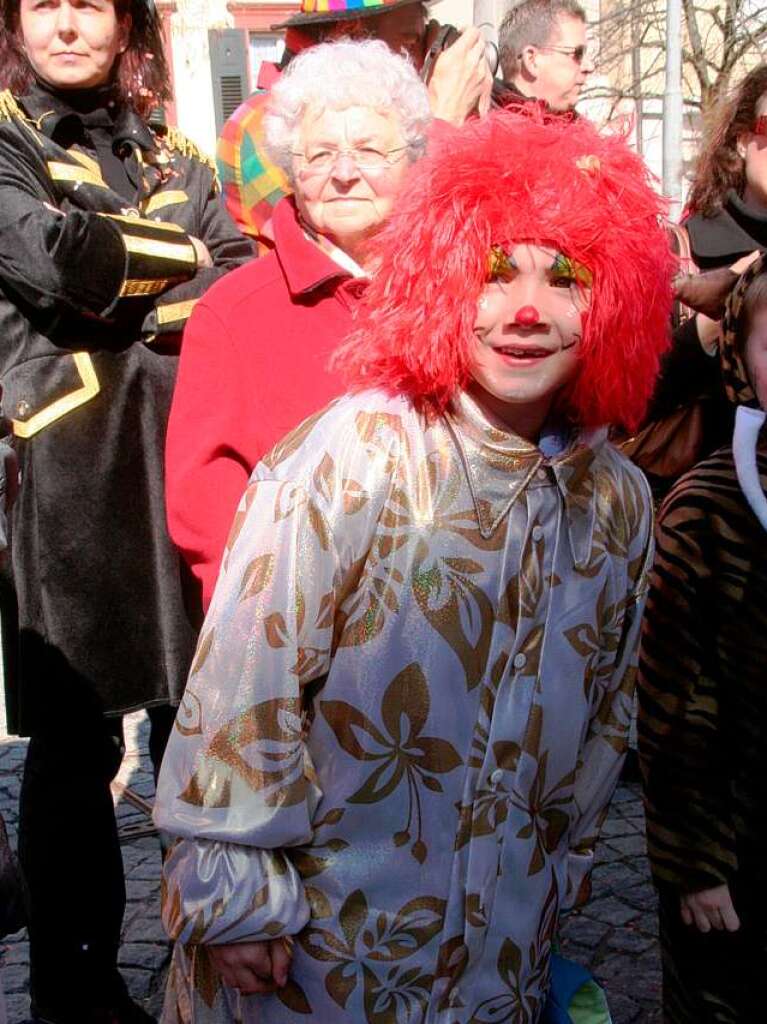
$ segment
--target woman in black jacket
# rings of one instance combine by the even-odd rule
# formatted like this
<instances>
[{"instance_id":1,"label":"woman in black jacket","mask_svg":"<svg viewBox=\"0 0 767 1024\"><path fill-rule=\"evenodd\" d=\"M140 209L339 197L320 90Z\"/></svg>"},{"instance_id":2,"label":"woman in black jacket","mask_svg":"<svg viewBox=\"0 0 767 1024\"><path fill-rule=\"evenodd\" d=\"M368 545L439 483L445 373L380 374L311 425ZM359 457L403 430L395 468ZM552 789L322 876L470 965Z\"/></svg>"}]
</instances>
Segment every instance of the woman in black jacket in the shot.
<instances>
[{"instance_id":1,"label":"woman in black jacket","mask_svg":"<svg viewBox=\"0 0 767 1024\"><path fill-rule=\"evenodd\" d=\"M20 808L20 854L30 893L31 991L34 1017L57 1024L119 1024L150 1019L130 1001L116 965L125 896L121 857L109 785L123 758L121 715L148 707L153 726L150 750L158 766L192 654L195 631L185 612L179 559L167 536L163 498L163 444L182 328L196 300L213 280L250 257L251 245L236 231L219 201L213 168L182 135L150 128L146 117L169 93L155 9L142 0L2 0L0 7L0 173L0 364L6 413L12 420L24 483L13 516L12 565L19 615L19 659L10 694L11 724L30 737Z\"/></svg>"},{"instance_id":2,"label":"woman in black jacket","mask_svg":"<svg viewBox=\"0 0 767 1024\"><path fill-rule=\"evenodd\" d=\"M681 225L672 228L672 245L679 255L682 272L676 283L681 312L690 316L674 331L674 343L666 357L648 415L649 426L629 450L661 494L679 475L732 437L733 411L723 396L717 352L717 329L711 318L718 320L729 292L752 258L767 249L767 63L753 69L713 110L704 133L688 202L688 212ZM707 316L694 316L695 310Z\"/></svg>"}]
</instances>

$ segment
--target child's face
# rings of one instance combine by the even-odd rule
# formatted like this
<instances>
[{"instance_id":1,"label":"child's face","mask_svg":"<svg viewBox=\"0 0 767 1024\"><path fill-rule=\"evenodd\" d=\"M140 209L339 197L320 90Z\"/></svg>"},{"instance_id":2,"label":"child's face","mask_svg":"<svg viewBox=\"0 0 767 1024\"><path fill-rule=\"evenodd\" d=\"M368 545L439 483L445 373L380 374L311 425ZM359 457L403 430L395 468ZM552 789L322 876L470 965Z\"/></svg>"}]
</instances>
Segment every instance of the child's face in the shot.
<instances>
[{"instance_id":1,"label":"child's face","mask_svg":"<svg viewBox=\"0 0 767 1024\"><path fill-rule=\"evenodd\" d=\"M588 305L590 277L589 272L554 249L530 244L518 244L505 253L499 248L492 250L496 256L493 270L480 298L475 325L476 349L471 373L476 382L498 401L514 405L537 404L547 406L576 373L583 311Z\"/></svg>"},{"instance_id":2,"label":"child's face","mask_svg":"<svg viewBox=\"0 0 767 1024\"><path fill-rule=\"evenodd\" d=\"M747 371L761 408L767 411L767 306L763 306L752 316L751 329L745 348L744 355Z\"/></svg>"}]
</instances>

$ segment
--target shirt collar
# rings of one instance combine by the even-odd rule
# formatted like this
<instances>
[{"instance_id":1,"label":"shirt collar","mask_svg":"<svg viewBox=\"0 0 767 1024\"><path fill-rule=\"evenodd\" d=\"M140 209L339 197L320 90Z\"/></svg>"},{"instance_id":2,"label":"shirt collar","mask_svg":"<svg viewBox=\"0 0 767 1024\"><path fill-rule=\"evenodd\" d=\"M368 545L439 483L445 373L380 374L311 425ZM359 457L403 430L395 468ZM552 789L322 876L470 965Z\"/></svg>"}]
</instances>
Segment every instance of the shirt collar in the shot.
<instances>
[{"instance_id":1,"label":"shirt collar","mask_svg":"<svg viewBox=\"0 0 767 1024\"><path fill-rule=\"evenodd\" d=\"M24 110L42 134L53 141L63 121L69 118L75 118L80 121L102 106L106 113L113 109L114 137L115 143L128 142L135 144L147 151L155 148L154 136L148 126L130 106L116 103L112 98L113 94L110 88L88 91L88 97L75 95L75 90L71 95L66 91L53 90L36 81L21 101ZM92 108L86 113L86 107Z\"/></svg>"},{"instance_id":2,"label":"shirt collar","mask_svg":"<svg viewBox=\"0 0 767 1024\"><path fill-rule=\"evenodd\" d=\"M557 486L564 501L566 527L576 568L583 569L588 565L591 555L597 496L591 467L598 451L607 441L607 427L578 431L565 440L558 454L546 458L539 448L493 422L470 395L462 393L449 411L447 419L461 455L475 507L481 535L488 540L509 513L514 503L527 487Z\"/></svg>"},{"instance_id":3,"label":"shirt collar","mask_svg":"<svg viewBox=\"0 0 767 1024\"><path fill-rule=\"evenodd\" d=\"M348 266L342 266L322 248L307 236L299 220L294 198L286 195L275 207L272 217L276 254L292 297L306 296L331 281L354 277Z\"/></svg>"}]
</instances>

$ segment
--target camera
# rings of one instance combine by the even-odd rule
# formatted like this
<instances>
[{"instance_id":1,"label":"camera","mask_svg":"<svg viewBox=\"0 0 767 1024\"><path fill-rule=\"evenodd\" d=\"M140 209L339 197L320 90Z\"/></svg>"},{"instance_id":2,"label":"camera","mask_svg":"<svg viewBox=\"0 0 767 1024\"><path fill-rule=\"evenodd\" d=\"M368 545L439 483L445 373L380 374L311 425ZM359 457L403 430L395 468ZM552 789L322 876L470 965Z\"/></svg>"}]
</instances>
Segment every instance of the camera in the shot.
<instances>
[{"instance_id":1,"label":"camera","mask_svg":"<svg viewBox=\"0 0 767 1024\"><path fill-rule=\"evenodd\" d=\"M424 82L428 83L433 72L436 61L440 54L451 46L459 37L459 32L453 25L447 24L440 27L436 37L428 49L422 66L421 75ZM485 55L491 75L495 76L499 63L499 52L495 43L485 36ZM488 27L492 30L492 26L479 25L480 29Z\"/></svg>"}]
</instances>

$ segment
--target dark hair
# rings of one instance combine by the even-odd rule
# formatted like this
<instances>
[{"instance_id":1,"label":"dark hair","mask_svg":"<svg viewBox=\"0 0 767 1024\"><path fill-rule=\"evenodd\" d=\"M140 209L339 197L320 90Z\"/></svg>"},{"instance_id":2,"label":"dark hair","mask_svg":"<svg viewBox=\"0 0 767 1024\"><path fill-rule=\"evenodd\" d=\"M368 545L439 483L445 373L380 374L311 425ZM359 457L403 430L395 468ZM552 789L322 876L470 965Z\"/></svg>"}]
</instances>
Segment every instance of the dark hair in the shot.
<instances>
[{"instance_id":1,"label":"dark hair","mask_svg":"<svg viewBox=\"0 0 767 1024\"><path fill-rule=\"evenodd\" d=\"M118 20L122 20L129 14L132 20L127 50L118 57L112 71L118 100L130 105L143 117L171 96L168 68L163 49L159 18L153 0L113 0ZM21 46L19 32L19 14L20 0L0 0L0 88L9 89L17 96L25 95L34 79L34 72Z\"/></svg>"},{"instance_id":2,"label":"dark hair","mask_svg":"<svg viewBox=\"0 0 767 1024\"><path fill-rule=\"evenodd\" d=\"M689 198L690 212L711 216L720 209L729 191L734 190L741 196L745 187L745 160L737 153L737 140L739 136L753 129L758 101L767 91L767 64L762 64L750 72L731 93L715 104L709 113Z\"/></svg>"},{"instance_id":3,"label":"dark hair","mask_svg":"<svg viewBox=\"0 0 767 1024\"><path fill-rule=\"evenodd\" d=\"M542 47L548 44L560 16L570 17L586 22L586 12L576 0L524 0L510 9L504 17L499 29L499 55L501 68L506 79L511 79L518 69L518 59L524 47L530 45Z\"/></svg>"}]
</instances>

